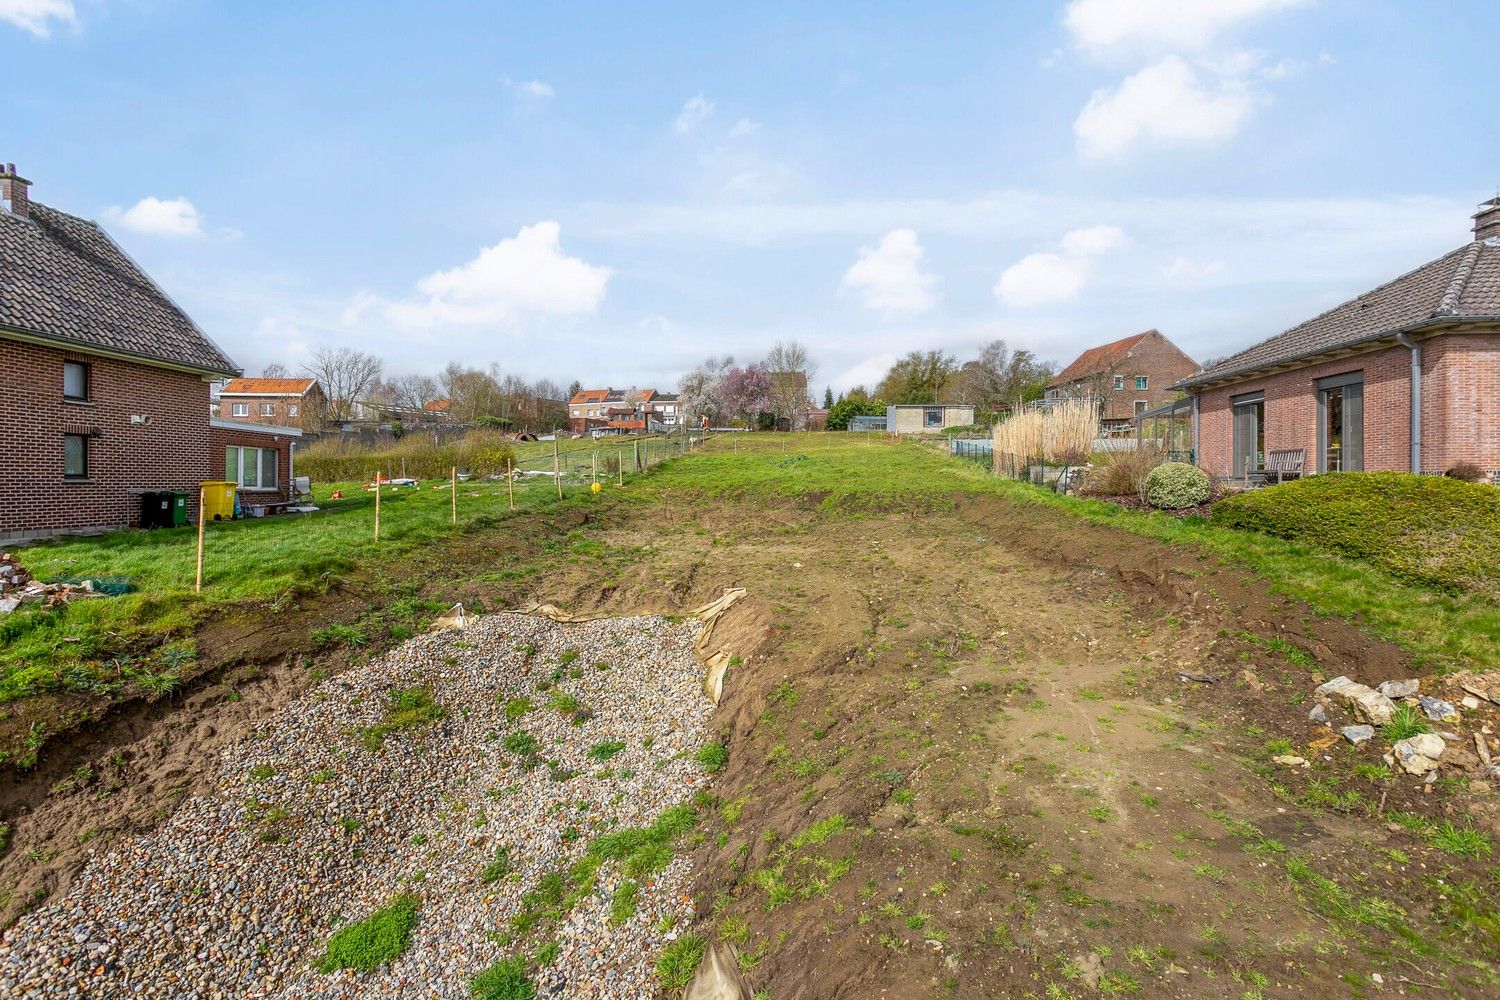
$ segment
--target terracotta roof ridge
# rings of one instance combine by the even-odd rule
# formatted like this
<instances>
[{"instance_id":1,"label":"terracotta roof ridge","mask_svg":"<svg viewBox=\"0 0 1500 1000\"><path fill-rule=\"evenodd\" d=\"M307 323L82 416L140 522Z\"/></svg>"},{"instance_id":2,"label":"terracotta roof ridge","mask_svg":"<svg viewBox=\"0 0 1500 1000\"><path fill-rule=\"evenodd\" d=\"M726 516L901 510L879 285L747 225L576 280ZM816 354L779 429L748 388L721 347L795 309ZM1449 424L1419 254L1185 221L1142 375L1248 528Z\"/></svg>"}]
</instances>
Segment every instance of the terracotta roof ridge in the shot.
<instances>
[{"instance_id":1,"label":"terracotta roof ridge","mask_svg":"<svg viewBox=\"0 0 1500 1000\"><path fill-rule=\"evenodd\" d=\"M1467 251L1459 262L1449 286L1443 295L1433 315L1438 316L1452 316L1457 314L1460 299L1481 253L1482 243L1477 240L1470 244Z\"/></svg>"}]
</instances>

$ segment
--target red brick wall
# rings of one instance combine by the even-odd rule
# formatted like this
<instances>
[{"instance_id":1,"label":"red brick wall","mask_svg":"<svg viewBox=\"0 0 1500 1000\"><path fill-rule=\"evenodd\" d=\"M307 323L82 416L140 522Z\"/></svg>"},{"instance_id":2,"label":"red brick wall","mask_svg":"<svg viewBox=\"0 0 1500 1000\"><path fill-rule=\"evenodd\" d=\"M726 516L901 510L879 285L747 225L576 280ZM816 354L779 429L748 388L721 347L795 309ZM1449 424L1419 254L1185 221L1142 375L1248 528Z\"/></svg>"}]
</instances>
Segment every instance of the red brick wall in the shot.
<instances>
[{"instance_id":1,"label":"red brick wall","mask_svg":"<svg viewBox=\"0 0 1500 1000\"><path fill-rule=\"evenodd\" d=\"M1395 347L1204 391L1199 399L1199 463L1215 475L1232 475L1233 430L1230 397L1258 391L1265 392L1265 451L1303 448L1308 472L1317 468L1317 379L1359 371L1364 373L1364 466L1366 470L1410 471L1410 350ZM1442 335L1423 342L1423 472L1443 472L1459 461L1474 461L1487 471L1500 470L1500 335Z\"/></svg>"},{"instance_id":2,"label":"red brick wall","mask_svg":"<svg viewBox=\"0 0 1500 1000\"><path fill-rule=\"evenodd\" d=\"M1101 420L1133 420L1136 400L1145 400L1147 410L1162 405L1180 396L1177 391L1169 391L1168 387L1192 375L1199 367L1167 338L1159 333L1152 333L1132 348L1128 356L1111 369L1110 374L1124 376L1124 389L1114 390L1112 380L1103 387L1105 405ZM1148 388L1144 391L1137 390L1135 380L1138 375L1148 376Z\"/></svg>"},{"instance_id":3,"label":"red brick wall","mask_svg":"<svg viewBox=\"0 0 1500 1000\"><path fill-rule=\"evenodd\" d=\"M301 428L303 419L301 409L303 402L301 397L286 396L276 397L249 397L221 396L219 416L226 419ZM240 404L247 406L247 413L242 415L234 413L234 406ZM262 414L262 406L271 406L271 414ZM290 411L293 406L299 407L295 416Z\"/></svg>"},{"instance_id":4,"label":"red brick wall","mask_svg":"<svg viewBox=\"0 0 1500 1000\"><path fill-rule=\"evenodd\" d=\"M0 340L0 385L3 389L5 419L0 420L0 539L64 529L125 526L139 522L140 491L178 489L191 492L190 516L196 518L197 488L208 466L209 384L199 376L72 351ZM89 477L84 482L63 480L63 433L89 433L96 427L100 433L89 441ZM63 401L63 360L83 361L90 365L90 402L80 404ZM150 415L150 424L131 424L132 414Z\"/></svg>"},{"instance_id":5,"label":"red brick wall","mask_svg":"<svg viewBox=\"0 0 1500 1000\"><path fill-rule=\"evenodd\" d=\"M278 449L278 484L275 490L249 489L241 493L241 505L262 501L286 499L290 496L291 456L292 443L298 439L288 436L212 427L208 430L210 472L204 478L216 480L226 478L225 448L230 446Z\"/></svg>"}]
</instances>

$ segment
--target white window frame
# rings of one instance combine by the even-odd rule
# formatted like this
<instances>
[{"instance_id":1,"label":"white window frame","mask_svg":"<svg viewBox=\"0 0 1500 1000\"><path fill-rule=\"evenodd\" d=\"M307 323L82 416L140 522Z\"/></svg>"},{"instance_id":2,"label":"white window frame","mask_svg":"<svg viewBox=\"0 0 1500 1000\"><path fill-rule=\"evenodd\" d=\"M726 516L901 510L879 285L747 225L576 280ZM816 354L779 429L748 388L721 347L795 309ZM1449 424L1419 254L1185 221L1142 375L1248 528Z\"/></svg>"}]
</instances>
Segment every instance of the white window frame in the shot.
<instances>
[{"instance_id":1,"label":"white window frame","mask_svg":"<svg viewBox=\"0 0 1500 1000\"><path fill-rule=\"evenodd\" d=\"M260 492L279 492L279 449L236 445L226 445L225 453L226 480L235 482L241 490ZM254 482L246 483L247 456L253 456L248 460L250 468L254 470ZM263 474L267 469L267 456L269 456L270 483L262 482Z\"/></svg>"},{"instance_id":2,"label":"white window frame","mask_svg":"<svg viewBox=\"0 0 1500 1000\"><path fill-rule=\"evenodd\" d=\"M260 415L263 417L267 417L274 416L275 412L275 406L274 402L264 402L260 404Z\"/></svg>"},{"instance_id":3,"label":"white window frame","mask_svg":"<svg viewBox=\"0 0 1500 1000\"><path fill-rule=\"evenodd\" d=\"M245 402L231 402L231 415L235 417L247 417L249 414L249 404Z\"/></svg>"},{"instance_id":4,"label":"white window frame","mask_svg":"<svg viewBox=\"0 0 1500 1000\"><path fill-rule=\"evenodd\" d=\"M1135 378L1136 391L1149 391L1149 375L1137 375Z\"/></svg>"},{"instance_id":5,"label":"white window frame","mask_svg":"<svg viewBox=\"0 0 1500 1000\"><path fill-rule=\"evenodd\" d=\"M289 405L289 417L297 417L299 414L299 404L293 403Z\"/></svg>"},{"instance_id":6,"label":"white window frame","mask_svg":"<svg viewBox=\"0 0 1500 1000\"><path fill-rule=\"evenodd\" d=\"M1113 378L1113 391L1123 391L1125 384L1125 377L1122 375L1115 375Z\"/></svg>"}]
</instances>

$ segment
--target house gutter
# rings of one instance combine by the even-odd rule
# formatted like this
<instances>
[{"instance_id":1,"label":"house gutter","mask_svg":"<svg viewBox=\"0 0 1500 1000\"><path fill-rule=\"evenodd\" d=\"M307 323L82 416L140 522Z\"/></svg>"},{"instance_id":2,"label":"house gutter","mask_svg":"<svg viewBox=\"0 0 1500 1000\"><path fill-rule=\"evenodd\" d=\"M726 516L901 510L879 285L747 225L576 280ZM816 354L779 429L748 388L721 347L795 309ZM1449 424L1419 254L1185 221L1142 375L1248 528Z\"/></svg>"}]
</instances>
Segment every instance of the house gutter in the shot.
<instances>
[{"instance_id":1,"label":"house gutter","mask_svg":"<svg viewBox=\"0 0 1500 1000\"><path fill-rule=\"evenodd\" d=\"M1422 426L1421 413L1422 391L1422 349L1420 344L1412 339L1406 331L1397 333L1396 340L1399 345L1408 348L1411 354L1410 395L1410 454L1411 473L1418 474L1422 473Z\"/></svg>"}]
</instances>

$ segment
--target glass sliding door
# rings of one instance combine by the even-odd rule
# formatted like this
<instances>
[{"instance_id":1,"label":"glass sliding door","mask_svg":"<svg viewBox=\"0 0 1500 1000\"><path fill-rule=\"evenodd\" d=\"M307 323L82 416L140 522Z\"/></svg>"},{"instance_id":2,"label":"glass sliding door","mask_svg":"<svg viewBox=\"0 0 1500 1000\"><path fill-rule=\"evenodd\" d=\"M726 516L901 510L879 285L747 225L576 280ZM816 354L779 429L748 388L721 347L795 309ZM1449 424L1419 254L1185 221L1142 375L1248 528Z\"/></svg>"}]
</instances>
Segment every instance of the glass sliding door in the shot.
<instances>
[{"instance_id":1,"label":"glass sliding door","mask_svg":"<svg viewBox=\"0 0 1500 1000\"><path fill-rule=\"evenodd\" d=\"M1264 468L1264 397L1262 392L1232 398L1233 426L1232 475L1237 478L1243 478Z\"/></svg>"},{"instance_id":2,"label":"glass sliding door","mask_svg":"<svg viewBox=\"0 0 1500 1000\"><path fill-rule=\"evenodd\" d=\"M1363 471L1363 381L1362 372L1318 381L1319 456L1319 469L1323 472Z\"/></svg>"}]
</instances>

